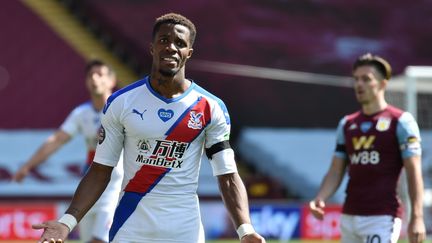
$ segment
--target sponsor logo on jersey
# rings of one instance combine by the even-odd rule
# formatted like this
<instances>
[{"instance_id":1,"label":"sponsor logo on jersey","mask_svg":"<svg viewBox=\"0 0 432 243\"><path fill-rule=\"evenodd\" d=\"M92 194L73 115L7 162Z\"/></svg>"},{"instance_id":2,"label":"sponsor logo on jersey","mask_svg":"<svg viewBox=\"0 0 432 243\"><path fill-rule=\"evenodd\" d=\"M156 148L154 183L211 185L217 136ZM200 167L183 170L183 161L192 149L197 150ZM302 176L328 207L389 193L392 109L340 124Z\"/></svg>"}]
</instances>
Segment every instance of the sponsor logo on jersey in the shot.
<instances>
[{"instance_id":1,"label":"sponsor logo on jersey","mask_svg":"<svg viewBox=\"0 0 432 243\"><path fill-rule=\"evenodd\" d=\"M379 131L384 132L382 131L386 131L390 128L391 120L392 119L385 117L380 117L377 122L376 126L376 130Z\"/></svg>"},{"instance_id":2,"label":"sponsor logo on jersey","mask_svg":"<svg viewBox=\"0 0 432 243\"><path fill-rule=\"evenodd\" d=\"M105 131L104 127L102 125L99 129L98 136L98 143L101 144L102 144L105 139L106 134Z\"/></svg>"},{"instance_id":3,"label":"sponsor logo on jersey","mask_svg":"<svg viewBox=\"0 0 432 243\"><path fill-rule=\"evenodd\" d=\"M132 112L134 114L136 114L140 116L141 120L143 120L143 116L144 114L147 110L146 109L142 112L140 112L136 109L133 109Z\"/></svg>"},{"instance_id":4,"label":"sponsor logo on jersey","mask_svg":"<svg viewBox=\"0 0 432 243\"><path fill-rule=\"evenodd\" d=\"M148 157L141 153L137 155L136 162L151 165L164 167L171 168L181 168L183 161L183 157L190 143L167 140L156 140L156 143L149 157ZM151 148L147 141L143 141L139 143L139 146L145 146L143 147L149 149Z\"/></svg>"},{"instance_id":5,"label":"sponsor logo on jersey","mask_svg":"<svg viewBox=\"0 0 432 243\"><path fill-rule=\"evenodd\" d=\"M360 128L363 133L366 133L372 126L372 122L364 122L360 124Z\"/></svg>"},{"instance_id":6,"label":"sponsor logo on jersey","mask_svg":"<svg viewBox=\"0 0 432 243\"><path fill-rule=\"evenodd\" d=\"M369 136L352 137L352 142L354 149L355 150L359 150L361 149L366 150L371 148L374 142L376 137L373 135Z\"/></svg>"},{"instance_id":7,"label":"sponsor logo on jersey","mask_svg":"<svg viewBox=\"0 0 432 243\"><path fill-rule=\"evenodd\" d=\"M352 140L353 147L355 151L354 153L350 154L350 160L351 164L355 165L359 164L363 165L370 164L375 165L379 163L380 161L380 154L378 151L372 150L370 149L373 149L373 145L376 138L376 136L372 135L371 136L367 136L353 137Z\"/></svg>"},{"instance_id":8,"label":"sponsor logo on jersey","mask_svg":"<svg viewBox=\"0 0 432 243\"><path fill-rule=\"evenodd\" d=\"M161 108L161 109L158 110L158 115L160 119L164 122L168 121L169 120L174 116L174 111L169 109L167 110Z\"/></svg>"},{"instance_id":9,"label":"sponsor logo on jersey","mask_svg":"<svg viewBox=\"0 0 432 243\"><path fill-rule=\"evenodd\" d=\"M354 153L350 155L350 160L351 164L356 165L365 165L369 164L374 165L379 164L380 160L380 153L377 151L373 150L371 151L361 151L357 153Z\"/></svg>"},{"instance_id":10,"label":"sponsor logo on jersey","mask_svg":"<svg viewBox=\"0 0 432 243\"><path fill-rule=\"evenodd\" d=\"M201 118L203 115L203 113L201 112L197 113L194 111L192 111L188 114L190 114L190 118L187 125L188 125L189 128L194 129L202 129L202 123Z\"/></svg>"}]
</instances>

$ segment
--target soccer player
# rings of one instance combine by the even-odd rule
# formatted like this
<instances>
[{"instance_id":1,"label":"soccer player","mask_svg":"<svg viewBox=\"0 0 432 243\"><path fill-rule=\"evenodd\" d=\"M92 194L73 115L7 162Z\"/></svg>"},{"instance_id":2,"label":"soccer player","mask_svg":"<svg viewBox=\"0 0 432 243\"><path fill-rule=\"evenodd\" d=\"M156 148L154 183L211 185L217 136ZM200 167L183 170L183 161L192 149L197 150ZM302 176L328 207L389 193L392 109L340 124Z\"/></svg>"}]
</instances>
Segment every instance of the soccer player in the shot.
<instances>
[{"instance_id":1,"label":"soccer player","mask_svg":"<svg viewBox=\"0 0 432 243\"><path fill-rule=\"evenodd\" d=\"M121 151L124 149L124 165L125 171L122 192L110 232L110 241L117 243L148 242L204 243L205 239L200 216L198 197L196 193L201 157L204 151L209 158L214 174L217 178L223 200L235 226L242 243L266 242L255 230L250 221L247 193L241 179L238 174L234 158L234 153L229 144L230 128L230 118L224 103L189 79L185 78L185 64L192 55L196 30L194 24L182 15L171 13L157 18L154 25L150 52L152 56L152 66L150 75L114 93L109 99L103 111L99 141L94 160L88 172L82 180L66 213L57 221L49 221L33 226L37 229L45 229L40 241L63 242L67 235L97 199L109 181L112 168L117 166Z\"/></svg>"},{"instance_id":2,"label":"soccer player","mask_svg":"<svg viewBox=\"0 0 432 243\"><path fill-rule=\"evenodd\" d=\"M346 170L349 176L341 219L341 241L345 243L368 243L389 242L396 243L399 237L401 228L401 205L396 192L397 184L402 168L406 170L410 201L412 210L409 216L408 232L409 242L414 243L422 242L425 238L425 226L423 216L423 183L421 165L421 152L419 128L412 115L388 104L385 99L384 93L391 76L391 67L387 61L377 55L365 54L357 59L353 66L354 89L357 100L361 106L361 110L342 118L337 129L337 144L330 168L324 178L316 196L309 204L312 214L319 219L324 218L325 201L338 189Z\"/></svg>"},{"instance_id":3,"label":"soccer player","mask_svg":"<svg viewBox=\"0 0 432 243\"><path fill-rule=\"evenodd\" d=\"M88 151L87 160L84 172L88 169L93 160L98 139L98 132L101 125L100 121L102 110L116 83L116 77L114 71L107 65L99 60L93 60L87 64L85 69L86 75L86 86L91 97L90 101L76 107L70 114L58 130L47 139L35 153L18 171L12 178L14 181L21 182L28 173L45 161L52 154L69 141L74 136L79 133L84 136ZM80 238L86 243L101 243L108 242L109 229L113 219L114 211L118 201L120 192L123 172L121 166L118 166L112 173L110 182L100 198L81 221L79 227Z\"/></svg>"}]
</instances>

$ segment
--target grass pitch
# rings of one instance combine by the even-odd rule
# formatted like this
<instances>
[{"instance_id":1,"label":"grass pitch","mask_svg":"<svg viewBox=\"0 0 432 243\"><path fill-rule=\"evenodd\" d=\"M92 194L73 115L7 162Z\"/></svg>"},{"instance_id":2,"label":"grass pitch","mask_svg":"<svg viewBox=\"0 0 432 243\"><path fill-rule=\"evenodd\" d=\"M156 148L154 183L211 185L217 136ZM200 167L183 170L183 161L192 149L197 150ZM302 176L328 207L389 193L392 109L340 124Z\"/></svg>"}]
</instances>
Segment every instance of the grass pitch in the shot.
<instances>
[{"instance_id":1,"label":"grass pitch","mask_svg":"<svg viewBox=\"0 0 432 243\"><path fill-rule=\"evenodd\" d=\"M303 240L304 241L298 240L284 241L272 240L268 240L267 243L336 243L340 241L324 240L309 240L311 241ZM208 241L205 243L239 243L239 240L233 240L235 239L231 240L222 240ZM35 241L18 241L4 240L0 240L0 243L35 243ZM66 243L84 243L81 241L66 241ZM404 240L400 240L399 243L408 243L408 241ZM432 243L432 240L427 240L423 243Z\"/></svg>"}]
</instances>

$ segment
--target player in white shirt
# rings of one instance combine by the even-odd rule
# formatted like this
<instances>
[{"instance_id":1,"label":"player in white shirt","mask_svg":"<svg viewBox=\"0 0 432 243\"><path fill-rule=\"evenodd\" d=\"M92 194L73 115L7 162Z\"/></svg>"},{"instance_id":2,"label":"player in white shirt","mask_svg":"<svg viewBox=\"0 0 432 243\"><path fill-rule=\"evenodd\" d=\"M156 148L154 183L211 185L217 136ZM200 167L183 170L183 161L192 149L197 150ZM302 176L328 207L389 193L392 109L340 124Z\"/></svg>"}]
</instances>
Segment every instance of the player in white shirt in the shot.
<instances>
[{"instance_id":1,"label":"player in white shirt","mask_svg":"<svg viewBox=\"0 0 432 243\"><path fill-rule=\"evenodd\" d=\"M236 228L242 243L251 243L266 242L263 238L255 232L250 222L247 193L235 166L234 153L229 144L230 122L228 113L223 102L191 81L185 78L185 64L192 54L192 48L196 33L195 26L186 18L180 15L171 13L157 18L153 30L153 39L150 46L153 62L150 76L114 93L109 99L103 113L99 141L94 162L89 171L80 183L73 200L65 215L57 221L50 221L32 226L37 229L45 229L40 241L60 243L64 241L71 230L96 200L108 182L112 168L116 165L122 149L124 149L124 170L123 190L114 218L114 222L110 232L110 241L118 243L153 242L204 243L205 239L200 217L198 200L196 192L201 159L204 149L211 162L213 173L217 177L223 200Z\"/></svg>"},{"instance_id":2,"label":"player in white shirt","mask_svg":"<svg viewBox=\"0 0 432 243\"><path fill-rule=\"evenodd\" d=\"M109 67L99 60L94 60L89 62L86 68L86 86L90 94L91 101L85 103L78 106L72 111L58 130L46 140L31 158L18 171L12 179L20 182L31 170L45 161L52 154L73 138L76 134L81 134L84 136L88 153L86 164L83 168L83 174L86 172L93 160L98 139L98 132L101 125L100 121L103 107L107 99L111 94L116 82L115 74ZM114 211L117 204L120 191L123 172L121 162L112 173L110 182L100 198L93 206L80 223L80 237L83 242L98 243L108 242L109 229L112 223Z\"/></svg>"}]
</instances>

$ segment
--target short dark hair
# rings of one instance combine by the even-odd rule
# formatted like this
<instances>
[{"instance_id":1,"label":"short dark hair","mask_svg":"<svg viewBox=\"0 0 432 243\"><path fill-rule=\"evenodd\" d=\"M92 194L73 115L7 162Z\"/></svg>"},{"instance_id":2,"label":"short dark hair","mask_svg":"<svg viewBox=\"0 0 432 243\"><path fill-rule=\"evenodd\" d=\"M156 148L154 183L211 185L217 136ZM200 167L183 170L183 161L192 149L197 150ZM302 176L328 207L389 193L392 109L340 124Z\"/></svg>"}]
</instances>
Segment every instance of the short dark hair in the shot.
<instances>
[{"instance_id":1,"label":"short dark hair","mask_svg":"<svg viewBox=\"0 0 432 243\"><path fill-rule=\"evenodd\" d=\"M190 32L190 43L192 47L193 45L195 40L196 34L196 28L194 24L187 18L179 14L175 13L168 13L157 18L155 21L152 34L153 39L155 38L156 34L159 30L161 25L164 24L179 24L184 26L188 28Z\"/></svg>"},{"instance_id":2,"label":"short dark hair","mask_svg":"<svg viewBox=\"0 0 432 243\"><path fill-rule=\"evenodd\" d=\"M87 63L85 67L85 74L87 75L93 67L100 66L106 66L108 69L110 74L114 74L114 70L107 64L101 60L97 59L93 59L88 62Z\"/></svg>"},{"instance_id":3,"label":"short dark hair","mask_svg":"<svg viewBox=\"0 0 432 243\"><path fill-rule=\"evenodd\" d=\"M357 58L353 65L353 71L357 69L358 67L368 65L375 67L376 70L381 74L384 79L390 80L392 73L392 69L390 65L385 59L381 57L376 55L372 55L371 53L367 53Z\"/></svg>"}]
</instances>

